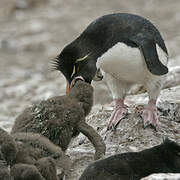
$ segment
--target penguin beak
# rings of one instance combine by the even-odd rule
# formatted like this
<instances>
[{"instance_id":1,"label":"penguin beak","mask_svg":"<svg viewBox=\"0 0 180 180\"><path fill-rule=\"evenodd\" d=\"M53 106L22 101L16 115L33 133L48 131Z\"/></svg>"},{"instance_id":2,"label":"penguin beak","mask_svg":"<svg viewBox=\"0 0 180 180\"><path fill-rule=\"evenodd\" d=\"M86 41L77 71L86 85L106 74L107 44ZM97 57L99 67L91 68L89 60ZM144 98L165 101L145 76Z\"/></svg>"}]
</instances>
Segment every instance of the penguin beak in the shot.
<instances>
[{"instance_id":1,"label":"penguin beak","mask_svg":"<svg viewBox=\"0 0 180 180\"><path fill-rule=\"evenodd\" d=\"M70 85L68 81L66 81L66 94L68 94L70 89Z\"/></svg>"},{"instance_id":2,"label":"penguin beak","mask_svg":"<svg viewBox=\"0 0 180 180\"><path fill-rule=\"evenodd\" d=\"M70 89L74 86L76 81L78 80L85 81L83 77L82 76L79 76L75 77L72 81L70 85L68 81L66 81L66 94L68 94Z\"/></svg>"}]
</instances>

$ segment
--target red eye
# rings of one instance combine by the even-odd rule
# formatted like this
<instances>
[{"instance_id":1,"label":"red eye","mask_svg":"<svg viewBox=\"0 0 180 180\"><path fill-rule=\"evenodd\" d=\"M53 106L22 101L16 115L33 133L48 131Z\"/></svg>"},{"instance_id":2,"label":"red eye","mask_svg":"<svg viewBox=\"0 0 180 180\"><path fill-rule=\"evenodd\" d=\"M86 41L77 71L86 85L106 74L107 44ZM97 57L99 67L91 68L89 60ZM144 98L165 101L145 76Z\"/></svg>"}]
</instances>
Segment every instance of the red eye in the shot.
<instances>
[{"instance_id":1,"label":"red eye","mask_svg":"<svg viewBox=\"0 0 180 180\"><path fill-rule=\"evenodd\" d=\"M79 66L76 66L76 71L79 72Z\"/></svg>"}]
</instances>

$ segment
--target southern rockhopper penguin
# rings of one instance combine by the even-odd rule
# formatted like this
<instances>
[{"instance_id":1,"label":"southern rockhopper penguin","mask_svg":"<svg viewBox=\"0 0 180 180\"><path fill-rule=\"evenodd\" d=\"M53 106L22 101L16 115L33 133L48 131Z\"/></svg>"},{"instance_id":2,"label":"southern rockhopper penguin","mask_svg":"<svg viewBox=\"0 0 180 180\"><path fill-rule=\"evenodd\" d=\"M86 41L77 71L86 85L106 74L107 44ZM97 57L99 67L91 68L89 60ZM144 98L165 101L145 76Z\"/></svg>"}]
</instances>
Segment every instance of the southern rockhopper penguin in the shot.
<instances>
[{"instance_id":1,"label":"southern rockhopper penguin","mask_svg":"<svg viewBox=\"0 0 180 180\"><path fill-rule=\"evenodd\" d=\"M115 105L114 110L110 118L108 129L115 128L123 117L128 113L127 106L123 103L127 92L133 84L141 84L146 88L149 95L149 101L147 105L145 105L141 111L141 115L144 120L144 124L146 127L149 123L156 128L158 124L158 120L156 112L156 101L159 95L165 76L168 72L168 68L166 67L168 59L168 53L164 41L161 36L160 33L152 23L144 18L136 15L124 13L119 13L115 14L111 14L100 17L94 21L73 41L64 48L54 61L54 65L57 70L61 71L66 78L68 86L67 87L67 93L72 80L77 76L82 76L86 82L92 83L93 78L97 79L96 74L98 68L104 77L111 92Z\"/></svg>"}]
</instances>

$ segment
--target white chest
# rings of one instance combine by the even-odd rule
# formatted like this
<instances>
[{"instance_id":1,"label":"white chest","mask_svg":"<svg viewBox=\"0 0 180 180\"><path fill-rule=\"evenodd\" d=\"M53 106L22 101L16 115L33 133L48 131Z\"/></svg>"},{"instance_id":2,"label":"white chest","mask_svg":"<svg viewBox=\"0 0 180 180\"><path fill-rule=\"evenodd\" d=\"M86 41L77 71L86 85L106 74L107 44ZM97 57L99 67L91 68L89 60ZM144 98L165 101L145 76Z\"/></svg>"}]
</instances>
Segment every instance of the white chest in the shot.
<instances>
[{"instance_id":1,"label":"white chest","mask_svg":"<svg viewBox=\"0 0 180 180\"><path fill-rule=\"evenodd\" d=\"M141 52L138 48L134 48L130 47L123 43L119 42L99 58L97 62L97 67L104 71L106 73L112 74L114 77L120 80L135 83L142 83L147 80L148 77L151 76L155 76L151 74L147 68L144 58ZM158 57L160 57L164 58L164 56L162 55ZM159 53L163 50L158 50Z\"/></svg>"}]
</instances>

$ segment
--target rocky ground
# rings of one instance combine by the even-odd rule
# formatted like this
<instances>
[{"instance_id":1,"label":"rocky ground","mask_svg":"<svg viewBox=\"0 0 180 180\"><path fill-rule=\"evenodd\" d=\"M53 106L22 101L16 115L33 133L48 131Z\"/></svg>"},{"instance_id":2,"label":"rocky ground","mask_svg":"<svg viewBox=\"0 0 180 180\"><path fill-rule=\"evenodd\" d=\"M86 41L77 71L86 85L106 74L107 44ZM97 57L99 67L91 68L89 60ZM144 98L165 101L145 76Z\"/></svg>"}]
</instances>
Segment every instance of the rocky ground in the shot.
<instances>
[{"instance_id":1,"label":"rocky ground","mask_svg":"<svg viewBox=\"0 0 180 180\"><path fill-rule=\"evenodd\" d=\"M158 104L159 124L157 131L150 127L144 129L143 122L141 118L137 112L136 107L140 105L146 104L148 99L147 94L133 95L126 97L126 103L129 107L129 114L126 118L121 121L116 131L106 131L106 127L108 123L108 120L112 111L112 105L97 105L93 108L92 113L88 116L87 121L90 124L96 129L103 138L105 142L106 146L106 153L105 157L119 153L126 152L139 151L148 148L152 147L163 142L163 140L167 137L180 143L180 99L177 99L180 93L180 86L172 88L163 90L160 95ZM87 139L81 134L72 144L68 151L74 161L73 168L71 174L71 179L75 180L84 168L92 161L93 155L92 146Z\"/></svg>"},{"instance_id":2,"label":"rocky ground","mask_svg":"<svg viewBox=\"0 0 180 180\"><path fill-rule=\"evenodd\" d=\"M171 1L167 0L162 1L158 0L151 0L147 1L143 0L127 0L117 1L99 0L83 1L77 0L73 1L69 0L5 0L0 2L0 63L1 61L0 70L0 126L9 131L17 115L26 107L37 101L57 95L64 94L65 84L65 79L60 73L51 71L50 61L62 50L62 48L68 43L78 36L83 29L94 19L104 14L116 12L126 12L139 14L151 20L158 28L161 32L165 40L169 51L170 59L170 66L175 68L180 65L180 55L179 51L180 43L180 0L175 0ZM178 141L180 138L180 124L178 118L178 109L180 101L180 93L178 83L174 83L176 87L164 90L161 94L158 105L167 111L164 115L159 108L160 118L159 130L156 133L152 128L143 129L142 119L134 114L134 103L144 103L147 98L146 94L131 96L127 97L127 102L130 106L130 114L127 119L122 120L116 132L106 132L106 127L112 108L109 104L112 100L108 93L107 87L104 82L93 83L95 90L95 105L87 120L103 137L107 146L107 151L106 156L119 152L136 151L161 143L166 136ZM92 159L93 147L81 134L71 145L67 152L71 156L74 161L73 166L68 179L73 180L77 179L84 168ZM172 76L177 78L179 76Z\"/></svg>"}]
</instances>

